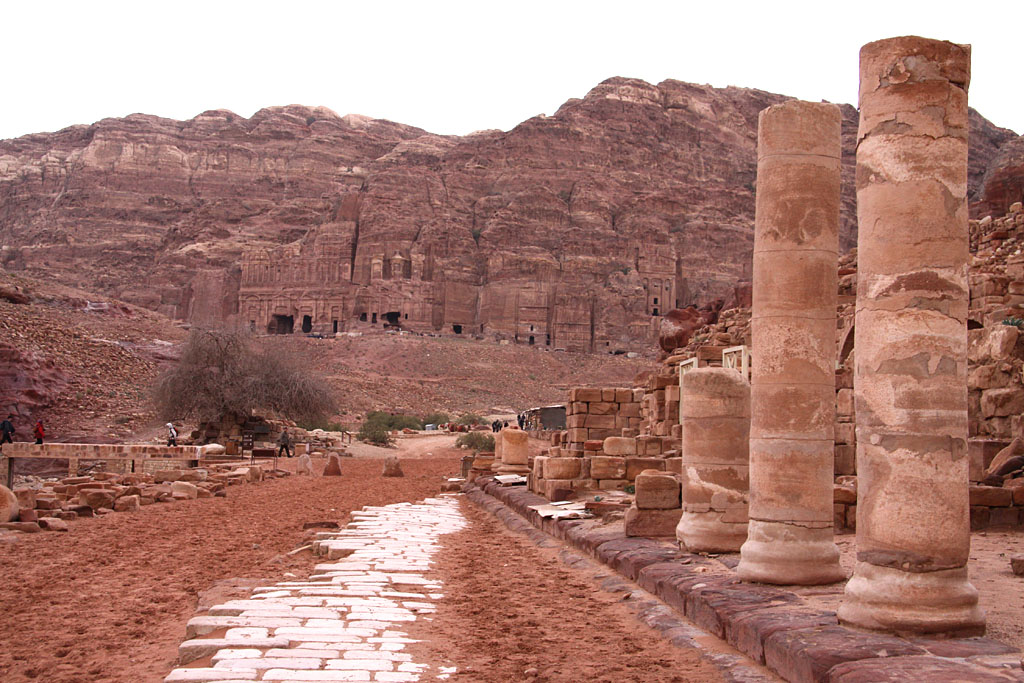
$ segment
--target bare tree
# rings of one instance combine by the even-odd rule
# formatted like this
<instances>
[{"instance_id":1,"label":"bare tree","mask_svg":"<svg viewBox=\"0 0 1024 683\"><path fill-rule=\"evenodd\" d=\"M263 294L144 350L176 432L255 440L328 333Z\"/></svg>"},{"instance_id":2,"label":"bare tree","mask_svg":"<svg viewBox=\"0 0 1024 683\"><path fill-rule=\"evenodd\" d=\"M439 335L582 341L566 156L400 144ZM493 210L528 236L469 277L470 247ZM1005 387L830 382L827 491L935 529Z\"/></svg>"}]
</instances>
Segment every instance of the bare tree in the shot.
<instances>
[{"instance_id":1,"label":"bare tree","mask_svg":"<svg viewBox=\"0 0 1024 683\"><path fill-rule=\"evenodd\" d=\"M202 421L213 422L228 418L242 421L258 409L271 410L283 416L302 421L316 421L337 411L337 401L324 378L300 364L294 354L280 346L272 349L259 346L250 335L232 331L196 329L191 332L184 346L179 362L159 377L154 388L154 402L163 419L192 417Z\"/></svg>"}]
</instances>

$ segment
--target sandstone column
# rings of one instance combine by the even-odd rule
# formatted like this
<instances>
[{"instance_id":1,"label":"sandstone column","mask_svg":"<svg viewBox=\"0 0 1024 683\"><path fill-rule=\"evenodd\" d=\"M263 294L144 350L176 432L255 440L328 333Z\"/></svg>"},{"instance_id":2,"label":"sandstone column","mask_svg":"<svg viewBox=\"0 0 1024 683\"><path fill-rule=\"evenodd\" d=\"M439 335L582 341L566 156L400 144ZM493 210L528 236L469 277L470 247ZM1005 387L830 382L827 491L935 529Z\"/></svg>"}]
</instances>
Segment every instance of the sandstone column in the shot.
<instances>
[{"instance_id":1,"label":"sandstone column","mask_svg":"<svg viewBox=\"0 0 1024 683\"><path fill-rule=\"evenodd\" d=\"M526 432L514 427L505 427L499 433L501 448L501 465L497 469L498 474L520 474L525 475L529 473L528 460L528 436Z\"/></svg>"},{"instance_id":2,"label":"sandstone column","mask_svg":"<svg viewBox=\"0 0 1024 683\"><path fill-rule=\"evenodd\" d=\"M842 621L861 627L905 633L947 632L976 633L984 631L984 616L977 604L977 592L968 581L966 564L969 556L967 360L968 258L967 204L969 46L913 37L901 37L866 44L860 54L860 122L857 158L859 265L855 342L855 386L858 476L857 563L838 614Z\"/></svg>"},{"instance_id":3,"label":"sandstone column","mask_svg":"<svg viewBox=\"0 0 1024 683\"><path fill-rule=\"evenodd\" d=\"M841 136L841 114L836 105L791 101L763 110L759 116L758 165L753 273L753 284L749 535L741 550L738 575L745 580L782 584L821 584L843 580L838 549L833 540L833 509L836 325Z\"/></svg>"},{"instance_id":4,"label":"sandstone column","mask_svg":"<svg viewBox=\"0 0 1024 683\"><path fill-rule=\"evenodd\" d=\"M750 408L750 385L737 370L707 367L689 371L681 379L680 418L682 425L682 516L676 529L676 537L685 548L693 552L736 552L747 536L747 505Z\"/></svg>"}]
</instances>

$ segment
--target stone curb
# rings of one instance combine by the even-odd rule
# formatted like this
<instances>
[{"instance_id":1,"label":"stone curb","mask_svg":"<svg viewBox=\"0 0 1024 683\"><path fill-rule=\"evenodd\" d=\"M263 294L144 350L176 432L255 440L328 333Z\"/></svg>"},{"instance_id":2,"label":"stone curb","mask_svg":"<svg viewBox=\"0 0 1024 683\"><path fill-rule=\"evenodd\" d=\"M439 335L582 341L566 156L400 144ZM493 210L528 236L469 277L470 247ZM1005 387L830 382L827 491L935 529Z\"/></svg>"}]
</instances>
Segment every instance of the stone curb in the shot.
<instances>
[{"instance_id":1,"label":"stone curb","mask_svg":"<svg viewBox=\"0 0 1024 683\"><path fill-rule=\"evenodd\" d=\"M1024 680L1020 651L988 638L934 639L910 639L859 631L839 625L835 613L801 607L801 598L783 588L744 582L708 573L712 560L669 547L652 539L624 537L622 531L595 527L587 520L543 519L528 507L549 503L546 499L519 487L503 487L486 477L464 487L469 499L496 515L512 529L523 532L539 545L551 548L559 538L639 585L700 628L726 642L789 682L865 683L879 681L975 681L981 683Z\"/></svg>"}]
</instances>

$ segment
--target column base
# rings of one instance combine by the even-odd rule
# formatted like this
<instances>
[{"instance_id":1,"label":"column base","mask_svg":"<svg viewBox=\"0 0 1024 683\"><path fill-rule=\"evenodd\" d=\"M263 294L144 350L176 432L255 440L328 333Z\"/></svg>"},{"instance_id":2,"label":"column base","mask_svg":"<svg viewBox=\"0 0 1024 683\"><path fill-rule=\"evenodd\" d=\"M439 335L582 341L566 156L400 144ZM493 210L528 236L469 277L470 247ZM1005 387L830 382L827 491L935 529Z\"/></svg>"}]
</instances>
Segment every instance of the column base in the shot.
<instances>
[{"instance_id":1,"label":"column base","mask_svg":"<svg viewBox=\"0 0 1024 683\"><path fill-rule=\"evenodd\" d=\"M748 537L741 549L741 559L737 569L738 578L747 581L783 585L821 585L845 580L847 576L839 563L839 549L833 541L833 530L831 525L823 528L811 528L778 522L750 520Z\"/></svg>"},{"instance_id":2,"label":"column base","mask_svg":"<svg viewBox=\"0 0 1024 683\"><path fill-rule=\"evenodd\" d=\"M676 538L685 549L691 552L737 552L747 537L747 524L745 518L742 523L721 521L727 512L714 511L697 513L684 511L676 529Z\"/></svg>"},{"instance_id":3,"label":"column base","mask_svg":"<svg viewBox=\"0 0 1024 683\"><path fill-rule=\"evenodd\" d=\"M965 637L983 635L985 631L985 616L978 604L978 591L968 582L967 567L931 572L916 573L858 561L853 576L847 584L845 598L838 610L840 622L866 629L904 635L940 633Z\"/></svg>"}]
</instances>

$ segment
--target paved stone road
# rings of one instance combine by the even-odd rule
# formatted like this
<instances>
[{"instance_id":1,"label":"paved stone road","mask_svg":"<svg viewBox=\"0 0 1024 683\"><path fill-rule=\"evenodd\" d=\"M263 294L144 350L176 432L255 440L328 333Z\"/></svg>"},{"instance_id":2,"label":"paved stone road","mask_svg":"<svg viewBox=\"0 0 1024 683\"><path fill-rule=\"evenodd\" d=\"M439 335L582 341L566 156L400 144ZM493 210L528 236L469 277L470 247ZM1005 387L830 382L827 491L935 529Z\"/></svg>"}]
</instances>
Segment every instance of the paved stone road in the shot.
<instances>
[{"instance_id":1,"label":"paved stone road","mask_svg":"<svg viewBox=\"0 0 1024 683\"><path fill-rule=\"evenodd\" d=\"M256 589L249 599L228 601L187 622L187 640L179 648L181 666L167 676L165 682L248 681L364 681L401 682L419 681L429 668L404 651L411 640L402 626L436 610L434 602L442 597L440 583L424 578L441 536L467 526L455 497L440 497L417 504L403 503L353 512L353 521L342 531L318 534L319 551L331 562L318 564L308 581L288 581ZM445 678L448 671L430 672L431 678ZM209 657L210 666L188 666Z\"/></svg>"}]
</instances>

